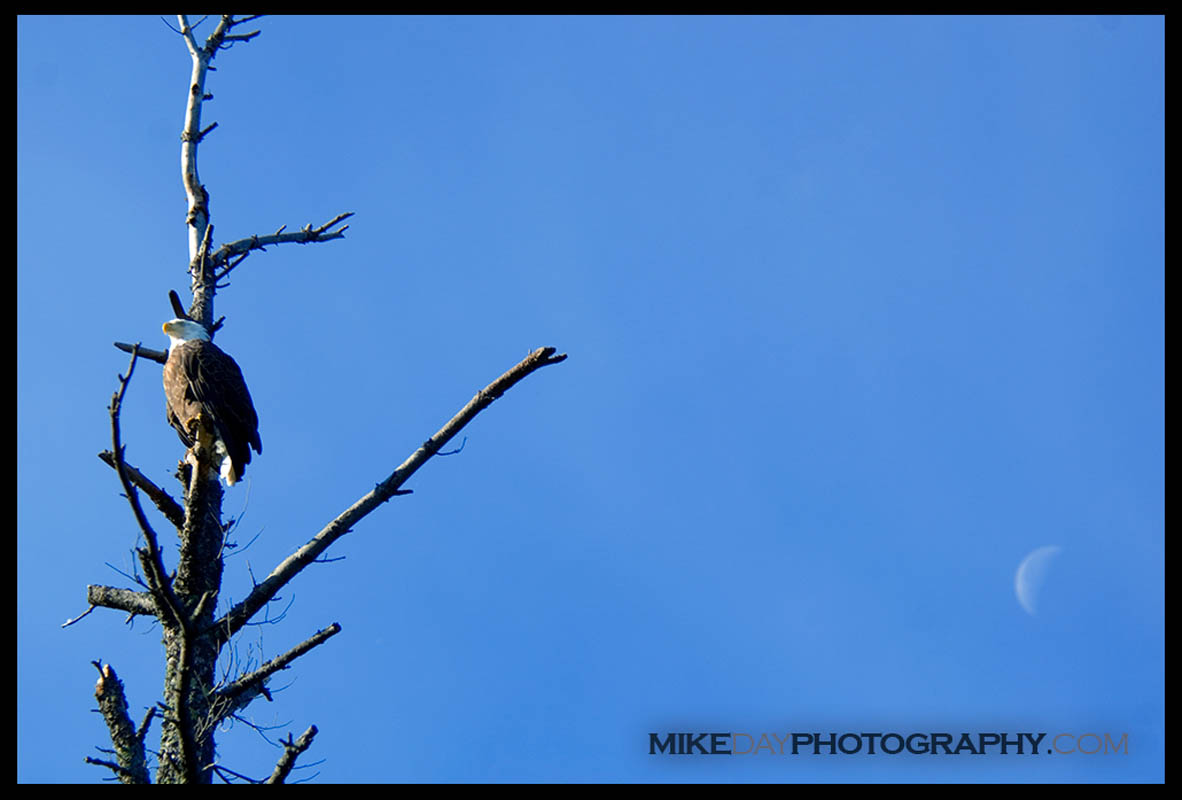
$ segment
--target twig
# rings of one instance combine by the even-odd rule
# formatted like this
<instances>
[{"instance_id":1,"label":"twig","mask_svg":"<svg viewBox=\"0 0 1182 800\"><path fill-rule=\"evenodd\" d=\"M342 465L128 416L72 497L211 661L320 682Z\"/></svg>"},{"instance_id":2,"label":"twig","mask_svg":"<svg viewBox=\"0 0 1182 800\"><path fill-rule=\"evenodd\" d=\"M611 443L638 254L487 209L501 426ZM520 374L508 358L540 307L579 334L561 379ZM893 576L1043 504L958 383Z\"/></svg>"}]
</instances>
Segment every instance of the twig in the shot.
<instances>
[{"instance_id":1,"label":"twig","mask_svg":"<svg viewBox=\"0 0 1182 800\"><path fill-rule=\"evenodd\" d=\"M232 776L240 779L252 784L261 784L263 781L251 778L228 768L216 764L208 767L227 784L232 784L232 781L226 779L223 773L227 773Z\"/></svg>"},{"instance_id":2,"label":"twig","mask_svg":"<svg viewBox=\"0 0 1182 800\"><path fill-rule=\"evenodd\" d=\"M62 628L69 627L87 616L98 607L94 604L90 604L87 610L77 617L68 620L61 625Z\"/></svg>"},{"instance_id":3,"label":"twig","mask_svg":"<svg viewBox=\"0 0 1182 800\"><path fill-rule=\"evenodd\" d=\"M123 576L137 585L144 587L145 591L149 589L147 582L135 573L129 573L117 567L109 562L104 562L107 567L118 574ZM154 598L150 601L154 604ZM151 597L150 592L148 597ZM155 611L150 613L155 613Z\"/></svg>"},{"instance_id":4,"label":"twig","mask_svg":"<svg viewBox=\"0 0 1182 800\"><path fill-rule=\"evenodd\" d=\"M449 456L459 454L464 449L467 439L466 435L461 442L460 446L452 450L436 452L436 455L440 457Z\"/></svg>"}]
</instances>

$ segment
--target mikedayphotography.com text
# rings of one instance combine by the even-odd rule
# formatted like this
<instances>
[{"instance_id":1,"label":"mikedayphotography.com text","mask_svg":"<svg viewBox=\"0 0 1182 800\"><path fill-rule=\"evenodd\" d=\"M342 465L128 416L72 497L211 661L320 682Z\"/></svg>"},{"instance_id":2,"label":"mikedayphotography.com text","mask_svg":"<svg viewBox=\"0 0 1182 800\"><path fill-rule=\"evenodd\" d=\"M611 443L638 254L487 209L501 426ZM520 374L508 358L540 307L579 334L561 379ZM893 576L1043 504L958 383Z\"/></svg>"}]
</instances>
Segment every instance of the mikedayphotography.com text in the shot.
<instances>
[{"instance_id":1,"label":"mikedayphotography.com text","mask_svg":"<svg viewBox=\"0 0 1182 800\"><path fill-rule=\"evenodd\" d=\"M651 733L647 734L649 755L813 756L864 755L936 755L961 756L970 755L1034 756L1055 754L1098 755L1129 755L1129 733L1063 733L1051 734L1044 732L818 732L677 732Z\"/></svg>"}]
</instances>

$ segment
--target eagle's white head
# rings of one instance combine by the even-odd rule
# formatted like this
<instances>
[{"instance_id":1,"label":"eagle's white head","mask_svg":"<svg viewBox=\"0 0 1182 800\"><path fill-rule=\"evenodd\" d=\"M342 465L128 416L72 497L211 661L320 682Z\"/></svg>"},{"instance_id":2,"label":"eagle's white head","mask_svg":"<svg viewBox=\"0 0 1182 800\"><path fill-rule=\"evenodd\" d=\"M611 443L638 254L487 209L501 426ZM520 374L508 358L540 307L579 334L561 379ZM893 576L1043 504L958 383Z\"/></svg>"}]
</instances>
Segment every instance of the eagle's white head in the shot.
<instances>
[{"instance_id":1,"label":"eagle's white head","mask_svg":"<svg viewBox=\"0 0 1182 800\"><path fill-rule=\"evenodd\" d=\"M211 337L205 326L195 321L177 318L164 323L162 327L163 331L170 339L170 346L174 347L184 342L197 340L204 341L210 341Z\"/></svg>"}]
</instances>

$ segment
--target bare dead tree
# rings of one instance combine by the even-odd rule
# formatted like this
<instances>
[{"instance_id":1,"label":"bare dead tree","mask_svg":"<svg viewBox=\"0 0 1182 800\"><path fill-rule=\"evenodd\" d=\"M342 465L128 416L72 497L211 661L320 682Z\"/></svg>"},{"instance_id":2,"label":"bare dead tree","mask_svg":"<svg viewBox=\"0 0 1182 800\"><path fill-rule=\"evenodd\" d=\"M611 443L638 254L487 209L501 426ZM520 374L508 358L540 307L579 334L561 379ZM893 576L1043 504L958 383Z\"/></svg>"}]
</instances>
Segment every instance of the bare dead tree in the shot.
<instances>
[{"instance_id":1,"label":"bare dead tree","mask_svg":"<svg viewBox=\"0 0 1182 800\"><path fill-rule=\"evenodd\" d=\"M65 624L74 624L98 607L155 618L162 631L167 659L162 701L152 706L138 727L131 722L123 684L109 664L94 663L100 674L95 693L112 742L111 759L86 758L87 762L105 767L122 783L150 783L145 737L155 716L161 717L156 783L210 783L215 775L225 780L283 783L318 732L313 724L299 738L283 741L284 752L268 778L256 781L215 762L215 732L219 723L237 714L261 695L270 700L269 677L341 631L335 622L250 672L218 681L216 660L235 635L276 597L278 592L355 525L391 497L410 493L402 485L483 410L531 372L566 359L550 347L539 348L488 385L385 478L324 526L277 566L238 603L218 613L227 526L221 521L222 487L210 465L209 433L200 431L190 459L179 465L184 494L179 502L125 461L120 422L122 403L139 360L164 363L168 353L146 349L137 344L115 343L132 357L109 406L112 447L98 456L115 471L145 544L136 550L139 567L135 589L93 585L87 589L88 611ZM197 23L180 14L176 31L186 44L193 62L181 146L182 177L187 199L188 268L192 301L186 310L174 291L170 297L175 315L200 322L213 334L224 320L214 320L214 299L221 280L254 252L275 244L328 242L343 237L353 212L341 213L322 225L288 233L285 226L270 234L249 236L214 247L208 192L198 176L198 145L218 124L201 127L207 77L216 55L234 44L252 41L261 31L240 32L240 27L258 17L220 16L203 44L196 37ZM141 491L176 531L180 542L177 564L171 572L165 564L156 534L140 502Z\"/></svg>"}]
</instances>

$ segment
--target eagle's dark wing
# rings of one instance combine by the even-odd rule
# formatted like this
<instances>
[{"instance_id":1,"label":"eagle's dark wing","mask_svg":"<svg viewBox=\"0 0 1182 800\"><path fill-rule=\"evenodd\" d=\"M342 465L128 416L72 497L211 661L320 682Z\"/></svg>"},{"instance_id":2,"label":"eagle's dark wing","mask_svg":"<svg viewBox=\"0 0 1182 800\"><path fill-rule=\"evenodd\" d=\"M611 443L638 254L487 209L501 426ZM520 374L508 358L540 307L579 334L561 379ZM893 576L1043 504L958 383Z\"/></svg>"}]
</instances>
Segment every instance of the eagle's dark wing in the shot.
<instances>
[{"instance_id":1,"label":"eagle's dark wing","mask_svg":"<svg viewBox=\"0 0 1182 800\"><path fill-rule=\"evenodd\" d=\"M163 369L163 382L166 398L166 412L167 420L174 429L185 446L191 448L195 443L188 424L199 418L201 409L193 394L187 369L185 363L189 348L184 345L172 347Z\"/></svg>"}]
</instances>

